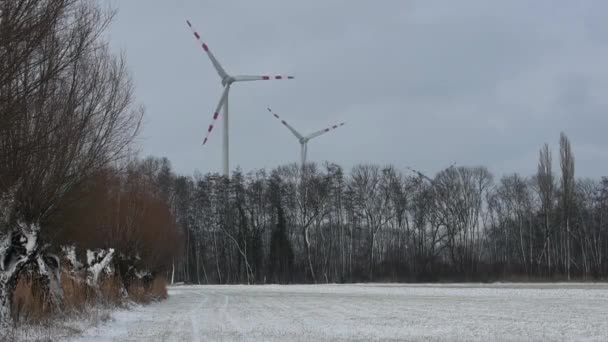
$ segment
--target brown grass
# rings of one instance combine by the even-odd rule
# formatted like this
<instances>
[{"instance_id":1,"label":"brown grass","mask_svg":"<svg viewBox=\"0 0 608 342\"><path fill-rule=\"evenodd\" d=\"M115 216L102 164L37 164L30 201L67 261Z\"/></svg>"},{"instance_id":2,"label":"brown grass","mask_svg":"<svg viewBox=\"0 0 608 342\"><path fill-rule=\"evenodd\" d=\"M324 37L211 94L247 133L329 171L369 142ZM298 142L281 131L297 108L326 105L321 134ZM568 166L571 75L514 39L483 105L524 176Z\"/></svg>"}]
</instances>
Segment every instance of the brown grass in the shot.
<instances>
[{"instance_id":1,"label":"brown grass","mask_svg":"<svg viewBox=\"0 0 608 342\"><path fill-rule=\"evenodd\" d=\"M128 295L131 300L138 303L148 303L149 301L149 297L148 297L143 284L141 281L137 280L138 281L132 281L128 288Z\"/></svg>"},{"instance_id":2,"label":"brown grass","mask_svg":"<svg viewBox=\"0 0 608 342\"><path fill-rule=\"evenodd\" d=\"M64 306L67 311L76 311L80 312L84 310L87 304L95 304L94 301L100 301L106 304L115 305L120 305L123 299L122 292L122 281L118 275L113 275L108 277L104 277L100 280L98 291L88 285L84 278L78 278L70 277L67 273L63 273L61 281L64 292Z\"/></svg>"},{"instance_id":3,"label":"brown grass","mask_svg":"<svg viewBox=\"0 0 608 342\"><path fill-rule=\"evenodd\" d=\"M11 314L16 322L22 321L39 322L47 321L54 309L51 303L45 297L40 285L28 275L25 274L19 277L16 287L13 293L11 309Z\"/></svg>"},{"instance_id":4,"label":"brown grass","mask_svg":"<svg viewBox=\"0 0 608 342\"><path fill-rule=\"evenodd\" d=\"M89 286L83 276L75 275L70 275L68 271L64 270L61 275L61 285L64 296L61 308L65 313L82 313L94 306L101 303L112 305L119 305L123 303L124 299L122 288L123 284L119 276L115 275L102 278L97 291ZM47 322L58 309L47 299L40 285L28 275L22 275L19 279L13 294L11 312L15 322L42 323ZM127 290L128 298L135 302L143 304L167 298L167 281L165 277L159 276L146 285L141 281L133 281Z\"/></svg>"},{"instance_id":5,"label":"brown grass","mask_svg":"<svg viewBox=\"0 0 608 342\"><path fill-rule=\"evenodd\" d=\"M163 276L157 276L153 281L148 291L153 300L157 300L166 299L168 295L167 292L167 283L168 285L167 279Z\"/></svg>"},{"instance_id":6,"label":"brown grass","mask_svg":"<svg viewBox=\"0 0 608 342\"><path fill-rule=\"evenodd\" d=\"M161 276L157 277L147 286L141 281L138 280L131 283L128 289L128 294L130 299L135 302L140 303L146 303L167 298L167 281L165 277Z\"/></svg>"},{"instance_id":7,"label":"brown grass","mask_svg":"<svg viewBox=\"0 0 608 342\"><path fill-rule=\"evenodd\" d=\"M65 310L69 312L80 312L84 311L87 303L94 295L93 289L90 288L83 279L77 278L73 278L68 274L64 272L61 276L61 283L64 293L64 300L63 305Z\"/></svg>"},{"instance_id":8,"label":"brown grass","mask_svg":"<svg viewBox=\"0 0 608 342\"><path fill-rule=\"evenodd\" d=\"M100 294L103 300L110 304L117 305L121 304L123 297L121 289L122 289L123 285L122 281L119 276L115 274L109 277L104 277L100 282L99 286Z\"/></svg>"}]
</instances>

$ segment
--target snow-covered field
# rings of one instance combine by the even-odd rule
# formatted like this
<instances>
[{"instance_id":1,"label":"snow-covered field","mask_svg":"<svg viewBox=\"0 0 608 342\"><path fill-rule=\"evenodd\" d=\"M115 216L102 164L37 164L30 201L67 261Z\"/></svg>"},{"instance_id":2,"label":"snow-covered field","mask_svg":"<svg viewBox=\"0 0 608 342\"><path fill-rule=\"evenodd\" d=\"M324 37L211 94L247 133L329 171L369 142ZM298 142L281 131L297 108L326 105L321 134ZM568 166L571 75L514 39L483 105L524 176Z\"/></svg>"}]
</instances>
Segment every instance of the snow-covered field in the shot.
<instances>
[{"instance_id":1,"label":"snow-covered field","mask_svg":"<svg viewBox=\"0 0 608 342\"><path fill-rule=\"evenodd\" d=\"M608 341L608 284L502 284L399 285L390 284L259 286L181 286L171 288L169 300L128 311L116 311L109 323L85 331L79 341L301 341L382 340L429 341Z\"/></svg>"}]
</instances>

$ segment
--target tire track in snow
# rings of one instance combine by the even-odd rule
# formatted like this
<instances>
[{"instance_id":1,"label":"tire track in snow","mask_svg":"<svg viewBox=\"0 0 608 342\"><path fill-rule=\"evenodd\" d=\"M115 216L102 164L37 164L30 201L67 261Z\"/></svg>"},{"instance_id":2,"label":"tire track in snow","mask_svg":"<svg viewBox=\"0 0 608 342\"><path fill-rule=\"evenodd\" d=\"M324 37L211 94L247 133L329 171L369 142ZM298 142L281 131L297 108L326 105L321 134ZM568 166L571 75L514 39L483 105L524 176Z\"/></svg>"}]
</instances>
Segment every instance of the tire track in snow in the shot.
<instances>
[{"instance_id":1,"label":"tire track in snow","mask_svg":"<svg viewBox=\"0 0 608 342\"><path fill-rule=\"evenodd\" d=\"M200 319L200 317L196 315L197 313L204 312L204 304L208 303L209 297L204 292L200 292L203 299L199 304L189 312L190 319L192 332L192 341L201 341L200 337L200 325L197 319Z\"/></svg>"},{"instance_id":2,"label":"tire track in snow","mask_svg":"<svg viewBox=\"0 0 608 342\"><path fill-rule=\"evenodd\" d=\"M223 305L220 310L221 315L224 317L224 321L228 323L233 330L234 334L235 334L242 337L242 332L240 326L234 319L230 313L230 309L229 304L230 302L229 295L220 292L214 291L212 291L213 294L218 295L224 297L224 300Z\"/></svg>"}]
</instances>

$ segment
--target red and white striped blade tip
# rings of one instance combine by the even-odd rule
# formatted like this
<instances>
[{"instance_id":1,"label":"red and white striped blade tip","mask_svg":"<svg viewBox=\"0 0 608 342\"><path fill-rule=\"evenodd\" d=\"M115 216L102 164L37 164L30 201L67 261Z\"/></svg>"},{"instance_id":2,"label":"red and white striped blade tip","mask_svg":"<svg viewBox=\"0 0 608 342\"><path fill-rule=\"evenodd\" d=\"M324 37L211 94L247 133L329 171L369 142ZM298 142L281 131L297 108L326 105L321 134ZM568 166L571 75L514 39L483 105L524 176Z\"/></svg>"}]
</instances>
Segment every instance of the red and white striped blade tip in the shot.
<instances>
[{"instance_id":1,"label":"red and white striped blade tip","mask_svg":"<svg viewBox=\"0 0 608 342\"><path fill-rule=\"evenodd\" d=\"M206 43L202 41L200 34L196 31L189 20L186 20L186 21L188 25L191 29L193 34L198 41L200 42L202 47L204 51L209 52L209 49Z\"/></svg>"},{"instance_id":2,"label":"red and white striped blade tip","mask_svg":"<svg viewBox=\"0 0 608 342\"><path fill-rule=\"evenodd\" d=\"M206 137L205 137L203 142L202 145L206 145L205 144L208 140L209 136L213 129L216 121L219 116L219 112L215 112L212 119L212 123L209 125Z\"/></svg>"},{"instance_id":3,"label":"red and white striped blade tip","mask_svg":"<svg viewBox=\"0 0 608 342\"><path fill-rule=\"evenodd\" d=\"M279 75L275 76L270 76L266 75L261 77L263 77L263 80L268 80L273 79L277 80L288 79L293 79L296 77L292 76L283 76Z\"/></svg>"}]
</instances>

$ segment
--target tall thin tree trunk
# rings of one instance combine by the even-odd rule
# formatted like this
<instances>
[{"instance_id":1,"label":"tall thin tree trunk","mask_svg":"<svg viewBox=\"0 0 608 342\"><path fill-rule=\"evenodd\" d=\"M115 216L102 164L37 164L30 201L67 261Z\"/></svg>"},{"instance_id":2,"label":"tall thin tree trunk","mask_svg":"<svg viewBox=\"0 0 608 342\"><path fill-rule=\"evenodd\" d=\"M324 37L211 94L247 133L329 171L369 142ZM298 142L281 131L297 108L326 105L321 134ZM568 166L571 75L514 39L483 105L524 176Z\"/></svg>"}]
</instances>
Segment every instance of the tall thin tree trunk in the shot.
<instances>
[{"instance_id":1,"label":"tall thin tree trunk","mask_svg":"<svg viewBox=\"0 0 608 342\"><path fill-rule=\"evenodd\" d=\"M314 283L316 283L316 278L311 258L310 248L309 231L309 227L305 227L303 230L304 239L305 243L307 258L308 265L311 276Z\"/></svg>"},{"instance_id":2,"label":"tall thin tree trunk","mask_svg":"<svg viewBox=\"0 0 608 342\"><path fill-rule=\"evenodd\" d=\"M571 261L570 246L570 229L569 218L570 217L566 218L566 235L567 233L566 242L566 256L567 264L566 262L567 272L567 279L571 281L570 268Z\"/></svg>"},{"instance_id":3,"label":"tall thin tree trunk","mask_svg":"<svg viewBox=\"0 0 608 342\"><path fill-rule=\"evenodd\" d=\"M201 285L200 276L200 254L198 246L198 242L194 245L197 246L195 251L196 259L196 268L197 280L197 284Z\"/></svg>"},{"instance_id":4,"label":"tall thin tree trunk","mask_svg":"<svg viewBox=\"0 0 608 342\"><path fill-rule=\"evenodd\" d=\"M219 255L217 247L217 242L216 233L214 230L213 235L213 239L215 254L214 252L215 257L217 274L218 274L218 278L219 284L222 284L222 277L219 265Z\"/></svg>"},{"instance_id":5,"label":"tall thin tree trunk","mask_svg":"<svg viewBox=\"0 0 608 342\"><path fill-rule=\"evenodd\" d=\"M174 283L175 269L175 263L174 259L172 263L171 280L171 285L175 284Z\"/></svg>"}]
</instances>

